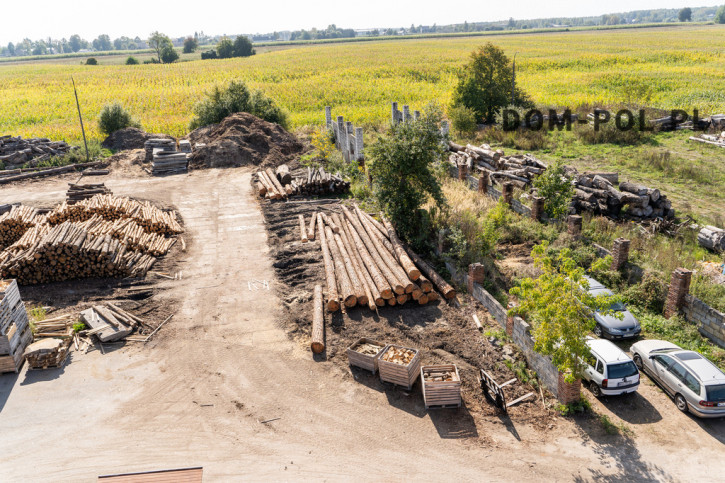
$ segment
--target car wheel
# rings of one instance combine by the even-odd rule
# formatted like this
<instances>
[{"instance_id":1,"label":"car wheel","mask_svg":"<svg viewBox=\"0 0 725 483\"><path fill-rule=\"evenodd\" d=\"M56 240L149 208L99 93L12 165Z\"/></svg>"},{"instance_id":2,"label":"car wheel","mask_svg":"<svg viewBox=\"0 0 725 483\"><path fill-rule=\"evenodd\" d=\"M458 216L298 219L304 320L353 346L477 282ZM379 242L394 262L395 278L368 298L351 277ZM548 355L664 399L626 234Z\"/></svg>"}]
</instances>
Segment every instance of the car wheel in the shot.
<instances>
[{"instance_id":1,"label":"car wheel","mask_svg":"<svg viewBox=\"0 0 725 483\"><path fill-rule=\"evenodd\" d=\"M601 389L597 383L593 381L591 381L589 385L589 388L593 395L598 398L602 395Z\"/></svg>"},{"instance_id":2,"label":"car wheel","mask_svg":"<svg viewBox=\"0 0 725 483\"><path fill-rule=\"evenodd\" d=\"M640 355L638 354L634 354L633 356L633 360L636 366L639 370L643 370L643 362Z\"/></svg>"},{"instance_id":3,"label":"car wheel","mask_svg":"<svg viewBox=\"0 0 725 483\"><path fill-rule=\"evenodd\" d=\"M603 336L603 332L601 326L598 324L597 324L594 329L594 333L597 337L601 337Z\"/></svg>"},{"instance_id":4,"label":"car wheel","mask_svg":"<svg viewBox=\"0 0 725 483\"><path fill-rule=\"evenodd\" d=\"M677 407L681 412L686 413L688 412L688 406L687 402L684 397L680 394L676 394L675 398L675 402Z\"/></svg>"}]
</instances>

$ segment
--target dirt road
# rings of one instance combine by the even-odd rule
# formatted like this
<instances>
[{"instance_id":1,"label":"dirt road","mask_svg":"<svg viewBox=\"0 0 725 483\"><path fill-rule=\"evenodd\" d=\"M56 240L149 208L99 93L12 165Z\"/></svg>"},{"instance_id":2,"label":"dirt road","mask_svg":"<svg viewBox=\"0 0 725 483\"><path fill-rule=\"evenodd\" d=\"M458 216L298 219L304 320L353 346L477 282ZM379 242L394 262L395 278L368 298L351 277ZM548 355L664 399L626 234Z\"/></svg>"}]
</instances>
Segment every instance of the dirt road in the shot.
<instances>
[{"instance_id":1,"label":"dirt road","mask_svg":"<svg viewBox=\"0 0 725 483\"><path fill-rule=\"evenodd\" d=\"M63 369L0 376L0 450L4 461L0 474L1 481L93 481L99 474L202 465L206 481L271 480L408 480L418 477L439 481L625 480L671 480L712 479L722 460L725 422L700 423L665 408L670 402L653 388L644 396L656 399L655 409L660 418L646 416L647 406L643 404L641 421L627 421L634 432L633 438L605 435L600 427L560 418L546 433L499 417L474 418L464 410L426 413L420 400L414 410L397 408L389 390L380 391L363 376L357 380L347 371L326 362L314 362L307 349L284 333L262 216L250 188L249 170L206 171L162 179L109 177L105 182L117 195L131 195L175 205L185 220L188 249L178 267L184 279L160 282L169 288L161 295L179 306L178 311L156 340L145 347L130 345L105 353L76 354ZM2 188L0 202L48 203L61 201L67 180L51 180L40 183Z\"/></svg>"}]
</instances>

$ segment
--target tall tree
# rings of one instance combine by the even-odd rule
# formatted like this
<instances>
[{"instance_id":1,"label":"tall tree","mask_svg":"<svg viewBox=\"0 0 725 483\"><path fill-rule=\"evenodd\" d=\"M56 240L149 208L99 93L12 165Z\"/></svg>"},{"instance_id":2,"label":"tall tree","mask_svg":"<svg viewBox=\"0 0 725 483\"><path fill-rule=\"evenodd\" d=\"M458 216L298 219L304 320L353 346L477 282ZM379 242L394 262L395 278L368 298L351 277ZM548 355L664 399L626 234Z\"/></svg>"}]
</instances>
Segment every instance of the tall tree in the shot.
<instances>
[{"instance_id":1,"label":"tall tree","mask_svg":"<svg viewBox=\"0 0 725 483\"><path fill-rule=\"evenodd\" d=\"M725 24L725 5L722 5L717 11L714 20L717 23L721 24Z\"/></svg>"},{"instance_id":2,"label":"tall tree","mask_svg":"<svg viewBox=\"0 0 725 483\"><path fill-rule=\"evenodd\" d=\"M158 61L159 63L163 62L162 58L162 54L165 50L167 53L170 46L173 50L173 45L171 40L167 35L163 34L158 31L154 31L150 36L148 40L149 49L150 48L156 52Z\"/></svg>"},{"instance_id":3,"label":"tall tree","mask_svg":"<svg viewBox=\"0 0 725 483\"><path fill-rule=\"evenodd\" d=\"M681 9L678 14L678 18L680 22L684 22L691 21L692 17L692 11L690 7L686 7L682 9Z\"/></svg>"},{"instance_id":4,"label":"tall tree","mask_svg":"<svg viewBox=\"0 0 725 483\"><path fill-rule=\"evenodd\" d=\"M245 57L250 56L255 54L255 51L251 42L248 37L241 35L235 39L234 44L233 55L236 57Z\"/></svg>"},{"instance_id":5,"label":"tall tree","mask_svg":"<svg viewBox=\"0 0 725 483\"><path fill-rule=\"evenodd\" d=\"M72 51L74 52L78 52L82 47L82 41L81 37L77 34L75 34L70 37L69 41L69 45Z\"/></svg>"},{"instance_id":6,"label":"tall tree","mask_svg":"<svg viewBox=\"0 0 725 483\"><path fill-rule=\"evenodd\" d=\"M110 38L107 34L102 34L92 41L93 48L97 51L108 51L113 50L113 45Z\"/></svg>"},{"instance_id":7,"label":"tall tree","mask_svg":"<svg viewBox=\"0 0 725 483\"><path fill-rule=\"evenodd\" d=\"M183 51L186 54L194 52L198 47L198 41L196 37L193 37L189 36L184 40Z\"/></svg>"},{"instance_id":8,"label":"tall tree","mask_svg":"<svg viewBox=\"0 0 725 483\"><path fill-rule=\"evenodd\" d=\"M7 47L8 51L11 56L14 56L15 54L15 47L13 43L11 42L9 42Z\"/></svg>"},{"instance_id":9,"label":"tall tree","mask_svg":"<svg viewBox=\"0 0 725 483\"><path fill-rule=\"evenodd\" d=\"M227 37L223 37L217 45L217 51L218 57L224 59L233 57L234 53L234 45L232 41Z\"/></svg>"}]
</instances>

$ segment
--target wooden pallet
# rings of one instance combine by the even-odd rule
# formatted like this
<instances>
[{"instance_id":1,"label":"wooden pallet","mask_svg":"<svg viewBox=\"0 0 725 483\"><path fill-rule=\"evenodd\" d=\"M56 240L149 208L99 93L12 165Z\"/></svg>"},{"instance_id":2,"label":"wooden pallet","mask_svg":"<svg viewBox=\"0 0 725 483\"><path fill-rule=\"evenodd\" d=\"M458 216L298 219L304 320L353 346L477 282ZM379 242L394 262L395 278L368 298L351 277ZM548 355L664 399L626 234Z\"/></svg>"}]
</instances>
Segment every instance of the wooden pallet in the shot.
<instances>
[{"instance_id":1,"label":"wooden pallet","mask_svg":"<svg viewBox=\"0 0 725 483\"><path fill-rule=\"evenodd\" d=\"M5 356L0 356L0 374L5 373L18 373L22 367L24 360L24 353L25 347L29 344L32 339L32 334L29 327L21 335L20 342L13 353Z\"/></svg>"},{"instance_id":2,"label":"wooden pallet","mask_svg":"<svg viewBox=\"0 0 725 483\"><path fill-rule=\"evenodd\" d=\"M461 379L455 364L445 364L441 365L432 365L422 366L420 370L422 391L426 409L459 408L461 405ZM426 376L432 372L453 372L455 381L431 381Z\"/></svg>"},{"instance_id":3,"label":"wooden pallet","mask_svg":"<svg viewBox=\"0 0 725 483\"><path fill-rule=\"evenodd\" d=\"M378 360L378 367L381 381L386 382L405 387L410 390L420 374L420 354L419 350L390 344L380 353ZM416 352L410 363L406 367L400 364L384 361L383 358L384 354L393 347L410 350Z\"/></svg>"},{"instance_id":4,"label":"wooden pallet","mask_svg":"<svg viewBox=\"0 0 725 483\"><path fill-rule=\"evenodd\" d=\"M507 403L506 396L503 390L503 388L517 381L518 379L514 378L501 384L496 383L492 376L491 376L482 369L480 371L481 376L480 381L482 389L486 398L493 402L493 403L507 414L508 408L535 396L535 392L530 392L515 400Z\"/></svg>"},{"instance_id":5,"label":"wooden pallet","mask_svg":"<svg viewBox=\"0 0 725 483\"><path fill-rule=\"evenodd\" d=\"M355 366L370 371L374 374L378 371L378 362L379 358L386 349L387 345L371 339L361 338L349 347L346 352L348 357L349 363L351 366ZM372 344L381 347L381 350L374 356L362 354L354 350L357 346L365 343Z\"/></svg>"}]
</instances>

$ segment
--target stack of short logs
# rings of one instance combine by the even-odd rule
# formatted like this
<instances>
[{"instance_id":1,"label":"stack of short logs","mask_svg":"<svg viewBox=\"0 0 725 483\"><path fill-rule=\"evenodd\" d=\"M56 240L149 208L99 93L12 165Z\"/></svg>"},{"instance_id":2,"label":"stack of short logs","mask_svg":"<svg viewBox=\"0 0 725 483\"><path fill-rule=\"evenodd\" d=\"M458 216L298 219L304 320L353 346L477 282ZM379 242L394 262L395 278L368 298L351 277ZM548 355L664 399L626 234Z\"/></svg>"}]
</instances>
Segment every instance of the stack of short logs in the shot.
<instances>
[{"instance_id":1,"label":"stack of short logs","mask_svg":"<svg viewBox=\"0 0 725 483\"><path fill-rule=\"evenodd\" d=\"M455 167L465 166L471 175L479 176L475 173L487 173L492 183L512 182L517 187L522 189L530 185L534 178L544 172L547 168L546 164L529 154L505 156L502 150L492 150L489 145L474 146L469 144L464 146L449 142L449 149L452 153L449 158L449 163Z\"/></svg>"},{"instance_id":2,"label":"stack of short logs","mask_svg":"<svg viewBox=\"0 0 725 483\"><path fill-rule=\"evenodd\" d=\"M303 195L314 196L336 194L341 194L349 191L350 183L342 178L339 173L334 175L325 171L324 168L308 168L305 176L292 177L288 166L283 164L277 167L275 173L269 168L257 172L257 188L259 195L268 199L284 199L292 195Z\"/></svg>"},{"instance_id":3,"label":"stack of short logs","mask_svg":"<svg viewBox=\"0 0 725 483\"><path fill-rule=\"evenodd\" d=\"M44 222L44 217L38 214L38 210L29 206L15 205L9 211L0 216L0 250L9 246L19 240L28 229Z\"/></svg>"},{"instance_id":4,"label":"stack of short logs","mask_svg":"<svg viewBox=\"0 0 725 483\"><path fill-rule=\"evenodd\" d=\"M97 184L79 184L69 183L69 188L66 196L68 204L74 204L80 201L91 198L98 194L111 194L111 191L103 183Z\"/></svg>"},{"instance_id":5,"label":"stack of short logs","mask_svg":"<svg viewBox=\"0 0 725 483\"><path fill-rule=\"evenodd\" d=\"M671 219L675 218L675 212L672 208L671 201L657 189L653 189L628 182L619 182L618 173L590 173L586 174L576 174L574 178L575 195L573 201L573 206L578 213L587 212L613 217L622 217L640 220L660 218Z\"/></svg>"},{"instance_id":6,"label":"stack of short logs","mask_svg":"<svg viewBox=\"0 0 725 483\"><path fill-rule=\"evenodd\" d=\"M27 285L80 278L103 277L143 277L156 261L157 257L165 255L175 242L173 236L183 232L174 213L161 211L149 203L106 195L98 195L73 205L64 203L45 216L33 218L33 225L26 224L25 232L14 242L0 253L0 276L17 279L19 283Z\"/></svg>"},{"instance_id":7,"label":"stack of short logs","mask_svg":"<svg viewBox=\"0 0 725 483\"><path fill-rule=\"evenodd\" d=\"M315 213L308 222L299 214L300 233L303 242L318 239L322 250L327 288L326 309L333 313L343 305L348 308L358 305L366 306L373 310L386 305L392 306L414 301L421 305L439 299L438 293L433 289L434 284L446 299L454 298L457 292L426 263L402 244L389 221L380 222L353 205L349 207L342 206L342 213Z\"/></svg>"},{"instance_id":8,"label":"stack of short logs","mask_svg":"<svg viewBox=\"0 0 725 483\"><path fill-rule=\"evenodd\" d=\"M60 156L66 154L71 150L71 146L62 141L54 142L44 138L39 138L23 139L19 136L15 137L7 136L0 136L0 162L4 165L6 169L14 169L24 167L22 166L34 167L53 156Z\"/></svg>"}]
</instances>

